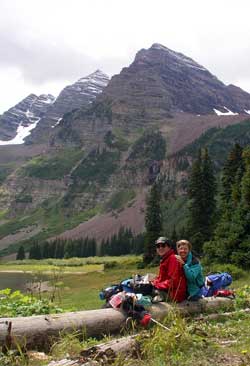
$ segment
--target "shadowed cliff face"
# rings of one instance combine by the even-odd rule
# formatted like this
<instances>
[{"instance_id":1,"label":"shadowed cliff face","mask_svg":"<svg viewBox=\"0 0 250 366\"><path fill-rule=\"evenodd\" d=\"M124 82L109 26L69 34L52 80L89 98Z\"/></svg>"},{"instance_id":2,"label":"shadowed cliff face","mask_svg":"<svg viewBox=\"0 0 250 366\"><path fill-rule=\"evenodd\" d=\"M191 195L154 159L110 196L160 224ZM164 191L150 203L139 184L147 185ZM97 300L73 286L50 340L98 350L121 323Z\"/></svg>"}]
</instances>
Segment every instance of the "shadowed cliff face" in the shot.
<instances>
[{"instance_id":1,"label":"shadowed cliff face","mask_svg":"<svg viewBox=\"0 0 250 366\"><path fill-rule=\"evenodd\" d=\"M235 115L240 113L246 116L250 108L250 95L235 86L226 86L206 69L190 58L180 53L175 52L159 44L153 44L151 48L139 50L134 61L130 66L123 69L119 75L115 75L103 91L90 106L74 112L66 116L59 127L54 131L52 140L54 144L69 143L92 144L95 140L99 143L105 133L112 129L118 129L126 134L133 135L139 130L156 126L161 129L171 125L172 130L176 128L174 121L177 115L179 121L183 113L183 120L187 121L186 114L194 118L198 116L210 116L216 120L217 116L214 110Z\"/></svg>"},{"instance_id":2,"label":"shadowed cliff face","mask_svg":"<svg viewBox=\"0 0 250 366\"><path fill-rule=\"evenodd\" d=\"M93 73L80 79L72 85L69 85L64 88L56 99L51 95L40 95L38 98L35 94L31 94L15 106L11 108L0 117L0 143L2 146L1 140L8 141L17 135L19 126L27 127L31 125L34 126L30 136L25 138L25 142L37 144L43 142L48 142L50 134L53 134L53 128L59 125L65 113L69 113L82 107L86 107L91 104L107 85L109 81L109 77L100 70L97 70ZM16 144L15 140L12 144Z\"/></svg>"},{"instance_id":3,"label":"shadowed cliff face","mask_svg":"<svg viewBox=\"0 0 250 366\"><path fill-rule=\"evenodd\" d=\"M73 84L65 87L61 92L37 126L32 132L31 136L25 140L28 143L33 143L48 142L57 131L65 115L73 113L73 119L76 119L73 112L82 108L87 108L105 88L109 81L109 77L100 70L97 70L93 73L80 79ZM80 115L77 116L81 119Z\"/></svg>"},{"instance_id":4,"label":"shadowed cliff face","mask_svg":"<svg viewBox=\"0 0 250 366\"><path fill-rule=\"evenodd\" d=\"M43 94L37 97L35 94L31 94L28 96L15 106L11 108L3 114L0 118L0 140L8 141L12 139L16 135L18 127L21 126L26 127L36 123L38 121L46 114L51 104L54 102L55 98L51 95L47 95Z\"/></svg>"},{"instance_id":5,"label":"shadowed cliff face","mask_svg":"<svg viewBox=\"0 0 250 366\"><path fill-rule=\"evenodd\" d=\"M187 112L195 114L207 114L214 113L213 108L223 111L227 111L223 108L226 107L233 112L242 112L250 106L250 95L239 88L233 86L227 87L206 69L185 55L178 53L158 44L153 44L151 48L142 50L138 52L133 63L128 67L123 69L119 75L114 76L108 86L104 91L102 97L107 96L113 100L113 111L119 114L133 112L137 111L149 118L155 116L163 116L175 112Z\"/></svg>"}]
</instances>

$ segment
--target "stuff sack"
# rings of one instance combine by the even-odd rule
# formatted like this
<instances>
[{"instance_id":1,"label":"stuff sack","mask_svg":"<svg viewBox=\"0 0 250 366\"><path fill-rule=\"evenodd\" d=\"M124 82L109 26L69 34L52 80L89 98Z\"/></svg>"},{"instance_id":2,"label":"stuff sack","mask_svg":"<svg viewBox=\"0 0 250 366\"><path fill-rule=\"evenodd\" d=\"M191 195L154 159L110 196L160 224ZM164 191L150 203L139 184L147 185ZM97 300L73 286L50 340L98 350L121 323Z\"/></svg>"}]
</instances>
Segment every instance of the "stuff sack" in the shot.
<instances>
[{"instance_id":1,"label":"stuff sack","mask_svg":"<svg viewBox=\"0 0 250 366\"><path fill-rule=\"evenodd\" d=\"M225 272L221 272L223 273L218 273L210 274L206 277L205 282L205 286L203 286L202 291L202 296L207 297L213 296L216 292L217 291L221 289L224 289L232 283L232 277L229 273Z\"/></svg>"},{"instance_id":2,"label":"stuff sack","mask_svg":"<svg viewBox=\"0 0 250 366\"><path fill-rule=\"evenodd\" d=\"M137 275L132 278L127 279L122 281L121 285L124 291L139 294L146 296L152 295L153 286L149 280L149 276L148 275L142 276L137 274Z\"/></svg>"},{"instance_id":3,"label":"stuff sack","mask_svg":"<svg viewBox=\"0 0 250 366\"><path fill-rule=\"evenodd\" d=\"M99 294L99 298L102 300L106 300L106 302L108 302L112 296L113 296L123 290L120 284L116 285L112 285L106 288L101 290Z\"/></svg>"},{"instance_id":4,"label":"stuff sack","mask_svg":"<svg viewBox=\"0 0 250 366\"><path fill-rule=\"evenodd\" d=\"M120 284L115 284L101 290L99 294L100 299L103 300L109 301L111 297L122 291L124 291L127 293L134 293L138 294L139 293L145 296L148 296L152 294L153 287L149 280L149 275L141 276L142 275L137 275L132 278L128 278L120 282Z\"/></svg>"},{"instance_id":5,"label":"stuff sack","mask_svg":"<svg viewBox=\"0 0 250 366\"><path fill-rule=\"evenodd\" d=\"M227 289L219 289L221 290L216 290L214 294L215 297L227 297L233 299L235 298L235 294L233 290Z\"/></svg>"}]
</instances>

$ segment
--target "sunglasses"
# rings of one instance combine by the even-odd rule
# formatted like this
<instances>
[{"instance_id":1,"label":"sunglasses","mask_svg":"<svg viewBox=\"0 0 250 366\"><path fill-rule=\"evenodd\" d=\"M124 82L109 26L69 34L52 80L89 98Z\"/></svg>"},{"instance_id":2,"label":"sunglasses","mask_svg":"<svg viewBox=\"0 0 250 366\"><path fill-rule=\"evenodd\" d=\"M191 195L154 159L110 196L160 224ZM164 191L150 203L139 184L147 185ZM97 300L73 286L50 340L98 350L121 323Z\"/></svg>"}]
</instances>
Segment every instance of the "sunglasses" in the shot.
<instances>
[{"instance_id":1,"label":"sunglasses","mask_svg":"<svg viewBox=\"0 0 250 366\"><path fill-rule=\"evenodd\" d=\"M168 245L165 243L157 243L156 246L157 249L162 248L164 248Z\"/></svg>"}]
</instances>

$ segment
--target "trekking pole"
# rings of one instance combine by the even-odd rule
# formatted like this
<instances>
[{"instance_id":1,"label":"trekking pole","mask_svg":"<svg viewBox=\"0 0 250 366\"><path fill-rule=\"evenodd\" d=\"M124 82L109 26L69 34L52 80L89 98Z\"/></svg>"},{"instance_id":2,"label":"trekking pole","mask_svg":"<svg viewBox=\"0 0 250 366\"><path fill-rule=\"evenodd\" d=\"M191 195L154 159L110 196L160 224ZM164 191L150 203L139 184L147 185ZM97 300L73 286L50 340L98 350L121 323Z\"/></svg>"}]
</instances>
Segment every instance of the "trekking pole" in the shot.
<instances>
[{"instance_id":1,"label":"trekking pole","mask_svg":"<svg viewBox=\"0 0 250 366\"><path fill-rule=\"evenodd\" d=\"M156 324L160 326L165 329L165 330L170 331L170 328L167 327L153 318L151 316L151 321Z\"/></svg>"}]
</instances>

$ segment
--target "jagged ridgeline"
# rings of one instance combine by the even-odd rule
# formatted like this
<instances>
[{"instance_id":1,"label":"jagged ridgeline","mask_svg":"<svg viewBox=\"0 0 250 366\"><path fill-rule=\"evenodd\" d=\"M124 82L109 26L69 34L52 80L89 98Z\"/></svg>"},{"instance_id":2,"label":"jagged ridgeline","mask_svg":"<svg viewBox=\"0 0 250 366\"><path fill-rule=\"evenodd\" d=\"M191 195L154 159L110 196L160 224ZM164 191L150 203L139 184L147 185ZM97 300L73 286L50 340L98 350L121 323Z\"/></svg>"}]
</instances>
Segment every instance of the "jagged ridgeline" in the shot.
<instances>
[{"instance_id":1,"label":"jagged ridgeline","mask_svg":"<svg viewBox=\"0 0 250 366\"><path fill-rule=\"evenodd\" d=\"M0 146L0 249L11 251L22 242L29 247L29 239L43 240L65 232L92 218L96 224L95 231L102 229L97 217L109 215L113 229L109 225L106 231L115 234L118 222L138 233L144 229L145 198L149 187L161 173L163 183L163 207L170 217L165 220L170 226L177 222L180 226L185 220L185 203L189 169L197 148L207 145L211 158L216 160L218 172L232 142L248 138L248 131L240 132L248 126L237 129L237 124L250 114L250 95L239 88L225 85L200 64L188 57L158 44L153 44L150 48L140 50L132 63L110 79L99 70L64 88L56 99L45 97L36 105L46 107L39 115L30 109L30 97L0 118L0 145L11 142L22 129L28 127L31 132L20 145ZM213 129L184 150L180 150L198 137L209 127L235 124L235 130ZM87 227L85 225L79 235L84 236ZM25 115L25 127L21 123ZM131 222L126 226L129 217ZM88 233L90 238L94 232Z\"/></svg>"}]
</instances>

